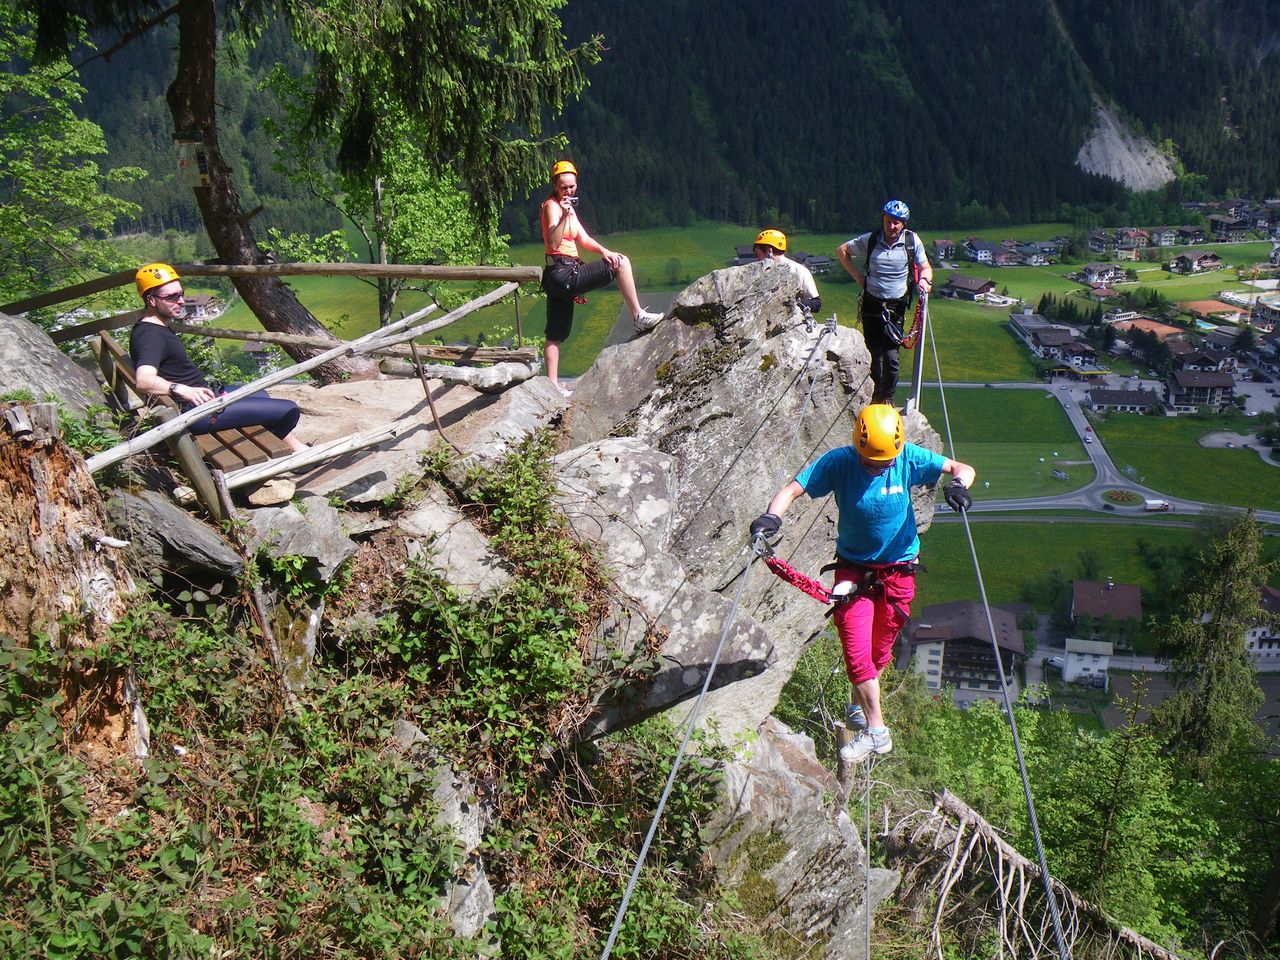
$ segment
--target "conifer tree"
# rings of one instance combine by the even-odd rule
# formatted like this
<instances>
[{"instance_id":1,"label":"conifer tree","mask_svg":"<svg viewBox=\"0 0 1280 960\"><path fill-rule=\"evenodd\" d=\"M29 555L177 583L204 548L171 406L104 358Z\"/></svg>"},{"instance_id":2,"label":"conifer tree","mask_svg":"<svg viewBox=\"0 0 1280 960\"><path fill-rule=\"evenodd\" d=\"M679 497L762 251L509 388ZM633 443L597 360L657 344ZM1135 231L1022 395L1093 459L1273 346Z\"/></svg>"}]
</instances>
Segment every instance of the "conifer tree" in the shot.
<instances>
[{"instance_id":1,"label":"conifer tree","mask_svg":"<svg viewBox=\"0 0 1280 960\"><path fill-rule=\"evenodd\" d=\"M1161 630L1161 650L1169 665L1169 677L1176 692L1155 711L1160 726L1167 732L1169 748L1174 755L1186 758L1201 774L1234 745L1260 736L1254 717L1263 699L1245 643L1246 630L1260 618L1260 593L1276 564L1261 564L1260 535L1252 510L1204 548L1198 562L1189 568L1175 591L1174 612Z\"/></svg>"}]
</instances>

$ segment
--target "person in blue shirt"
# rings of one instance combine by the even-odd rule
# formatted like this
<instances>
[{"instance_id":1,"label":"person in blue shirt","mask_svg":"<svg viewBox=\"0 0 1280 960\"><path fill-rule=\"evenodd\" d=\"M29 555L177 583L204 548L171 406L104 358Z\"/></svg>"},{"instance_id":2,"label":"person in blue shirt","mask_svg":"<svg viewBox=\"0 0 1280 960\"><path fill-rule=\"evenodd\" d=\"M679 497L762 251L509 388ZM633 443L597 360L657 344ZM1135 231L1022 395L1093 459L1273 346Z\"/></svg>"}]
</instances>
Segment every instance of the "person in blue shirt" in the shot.
<instances>
[{"instance_id":1,"label":"person in blue shirt","mask_svg":"<svg viewBox=\"0 0 1280 960\"><path fill-rule=\"evenodd\" d=\"M841 265L863 289L859 310L866 344L872 359L870 374L874 387L871 403L893 403L898 380L898 350L904 337L906 310L910 300L910 285L914 282L923 297L931 291L933 275L923 244L918 235L905 228L911 212L905 202L893 198L883 206L881 229L861 235L840 245L836 252Z\"/></svg>"},{"instance_id":2,"label":"person in blue shirt","mask_svg":"<svg viewBox=\"0 0 1280 960\"><path fill-rule=\"evenodd\" d=\"M852 582L853 598L838 605L834 614L855 703L850 709L850 724L860 730L854 740L840 749L841 761L854 762L892 750L892 740L881 711L878 676L891 659L895 638L909 618L909 605L914 597L916 561L920 548L911 496L911 486L936 483L944 473L952 478L944 492L946 503L959 513L973 505L969 490L976 476L972 467L905 441L902 418L890 404L870 404L860 412L850 444L827 452L774 495L766 513L751 523L751 536L773 537L780 529L782 516L793 501L804 493L816 499L833 493L838 509L835 583Z\"/></svg>"}]
</instances>

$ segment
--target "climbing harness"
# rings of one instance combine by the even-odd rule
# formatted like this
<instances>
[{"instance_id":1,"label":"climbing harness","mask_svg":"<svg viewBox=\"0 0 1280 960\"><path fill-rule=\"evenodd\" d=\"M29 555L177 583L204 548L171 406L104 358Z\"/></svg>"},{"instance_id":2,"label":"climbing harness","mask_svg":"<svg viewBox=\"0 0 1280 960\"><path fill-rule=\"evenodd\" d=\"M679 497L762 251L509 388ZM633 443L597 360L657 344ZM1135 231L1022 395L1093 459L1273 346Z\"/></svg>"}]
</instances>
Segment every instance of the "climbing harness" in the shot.
<instances>
[{"instance_id":1,"label":"climbing harness","mask_svg":"<svg viewBox=\"0 0 1280 960\"><path fill-rule=\"evenodd\" d=\"M705 675L704 681L687 721L685 731L655 811L621 900L611 929L599 960L608 960L621 930L623 920L639 879L640 873L674 785L679 770L739 606L752 566L760 553L759 547L764 541L763 535L756 535L741 573L741 581ZM783 462L783 467L803 423L803 415L808 406L815 380L811 378L800 408L802 414L796 420ZM808 370L826 335L835 334L836 318L833 314L819 335L802 369Z\"/></svg>"}]
</instances>

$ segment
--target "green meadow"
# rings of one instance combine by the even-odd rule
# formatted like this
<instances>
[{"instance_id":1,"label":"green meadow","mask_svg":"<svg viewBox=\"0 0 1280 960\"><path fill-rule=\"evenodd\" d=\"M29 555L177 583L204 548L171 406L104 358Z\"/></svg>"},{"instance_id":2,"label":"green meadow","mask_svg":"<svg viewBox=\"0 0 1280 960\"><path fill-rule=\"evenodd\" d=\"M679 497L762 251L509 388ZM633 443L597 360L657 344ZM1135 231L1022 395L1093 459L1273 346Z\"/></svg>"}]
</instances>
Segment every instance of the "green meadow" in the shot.
<instances>
[{"instance_id":1,"label":"green meadow","mask_svg":"<svg viewBox=\"0 0 1280 960\"><path fill-rule=\"evenodd\" d=\"M1159 547L1195 547L1202 539L1197 529L1115 522L1073 523L1070 519L1012 522L991 519L989 515L978 515L969 523L988 598L993 605L1021 601L1024 582L1039 579L1058 567L1071 579L1080 575L1080 554L1095 554L1102 577L1112 576L1117 582L1134 583L1149 591L1154 585L1153 575L1137 550L1140 539ZM922 538L921 558L928 571L917 579L917 597L912 607L917 617L925 605L979 597L977 579L963 523L936 523ZM1280 538L1266 537L1263 543L1263 556L1270 559L1280 555Z\"/></svg>"},{"instance_id":2,"label":"green meadow","mask_svg":"<svg viewBox=\"0 0 1280 960\"><path fill-rule=\"evenodd\" d=\"M1005 499L1049 496L1077 489L1094 480L1094 470L1062 407L1044 390L997 390L957 388L946 391L947 418L942 417L941 401L936 386L926 388L921 395L921 409L942 437L944 452L950 455L945 424L950 423L955 459L971 464L977 472L978 497ZM1067 481L1052 476L1055 469L1067 472Z\"/></svg>"},{"instance_id":3,"label":"green meadow","mask_svg":"<svg viewBox=\"0 0 1280 960\"><path fill-rule=\"evenodd\" d=\"M1116 466L1142 483L1169 495L1235 506L1273 510L1280 509L1280 467L1264 463L1255 450L1201 447L1198 440L1207 433L1225 430L1249 435L1256 427L1256 420L1234 412L1206 419L1195 417L1168 418L1115 413L1097 421L1095 426Z\"/></svg>"}]
</instances>

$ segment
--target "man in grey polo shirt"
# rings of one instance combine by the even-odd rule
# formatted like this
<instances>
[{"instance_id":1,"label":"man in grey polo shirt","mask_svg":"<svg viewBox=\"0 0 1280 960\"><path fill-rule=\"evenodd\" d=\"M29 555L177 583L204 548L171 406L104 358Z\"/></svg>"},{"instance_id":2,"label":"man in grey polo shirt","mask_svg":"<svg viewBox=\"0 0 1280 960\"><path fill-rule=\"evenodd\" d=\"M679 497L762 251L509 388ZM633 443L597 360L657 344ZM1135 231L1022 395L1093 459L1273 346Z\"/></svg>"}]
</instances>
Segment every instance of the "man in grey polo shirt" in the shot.
<instances>
[{"instance_id":1,"label":"man in grey polo shirt","mask_svg":"<svg viewBox=\"0 0 1280 960\"><path fill-rule=\"evenodd\" d=\"M898 378L898 351L905 331L905 315L914 282L923 296L932 289L932 271L922 242L916 234L904 228L911 212L902 200L893 199L884 204L881 229L851 239L837 248L837 257L844 268L864 290L859 310L866 343L871 356L872 402L893 404Z\"/></svg>"}]
</instances>

